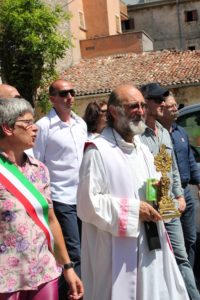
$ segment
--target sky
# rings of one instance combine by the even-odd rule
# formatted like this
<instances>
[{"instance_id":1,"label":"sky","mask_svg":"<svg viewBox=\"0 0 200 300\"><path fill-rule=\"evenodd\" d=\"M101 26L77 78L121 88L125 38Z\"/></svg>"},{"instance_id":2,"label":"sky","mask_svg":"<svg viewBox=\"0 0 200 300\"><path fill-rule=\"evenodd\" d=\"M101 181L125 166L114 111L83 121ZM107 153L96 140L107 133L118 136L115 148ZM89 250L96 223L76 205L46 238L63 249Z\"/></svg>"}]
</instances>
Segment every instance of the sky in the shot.
<instances>
[{"instance_id":1,"label":"sky","mask_svg":"<svg viewBox=\"0 0 200 300\"><path fill-rule=\"evenodd\" d=\"M135 4L139 1L137 0L124 0L122 1L126 4Z\"/></svg>"}]
</instances>

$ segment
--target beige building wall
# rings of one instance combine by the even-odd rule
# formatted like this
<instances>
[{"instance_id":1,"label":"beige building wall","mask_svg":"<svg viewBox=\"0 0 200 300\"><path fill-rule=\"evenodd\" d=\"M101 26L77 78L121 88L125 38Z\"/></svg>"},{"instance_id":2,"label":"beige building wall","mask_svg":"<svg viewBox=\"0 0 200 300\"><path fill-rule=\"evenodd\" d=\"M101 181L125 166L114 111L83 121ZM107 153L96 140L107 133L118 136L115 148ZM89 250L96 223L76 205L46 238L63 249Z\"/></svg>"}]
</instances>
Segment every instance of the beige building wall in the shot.
<instances>
[{"instance_id":1,"label":"beige building wall","mask_svg":"<svg viewBox=\"0 0 200 300\"><path fill-rule=\"evenodd\" d=\"M44 2L52 7L55 7L55 5L60 5L63 9L65 11L70 13L71 17L70 21L62 23L59 27L59 31L63 32L67 30L71 38L73 46L68 49L65 56L62 60L58 61L57 68L60 73L61 73L69 67L79 62L81 58L80 46L79 41L80 40L86 39L86 29L84 11L83 5L83 1L81 0L47 0L43 0Z\"/></svg>"},{"instance_id":2,"label":"beige building wall","mask_svg":"<svg viewBox=\"0 0 200 300\"><path fill-rule=\"evenodd\" d=\"M83 4L85 15L86 24L87 32L87 39L98 37L106 36L110 35L114 35L122 32L121 28L120 5L120 0L100 0L96 1L92 0L83 0Z\"/></svg>"},{"instance_id":3,"label":"beige building wall","mask_svg":"<svg viewBox=\"0 0 200 300\"><path fill-rule=\"evenodd\" d=\"M86 39L86 27L84 10L83 5L83 1L81 0L74 0L70 2L69 1L68 9L69 7L69 11L72 15L72 17L70 20L70 27L72 39L73 46L71 50L72 54L72 64L75 64L79 62L81 58L80 45L79 40L83 40Z\"/></svg>"},{"instance_id":4,"label":"beige building wall","mask_svg":"<svg viewBox=\"0 0 200 300\"><path fill-rule=\"evenodd\" d=\"M189 105L197 103L199 103L200 87L199 85L194 85L192 86L185 86L174 89L171 89L175 96L178 103L184 103L185 105Z\"/></svg>"},{"instance_id":5,"label":"beige building wall","mask_svg":"<svg viewBox=\"0 0 200 300\"><path fill-rule=\"evenodd\" d=\"M100 0L96 1L92 0L83 0L83 6L85 14L86 25L87 31L87 39L90 38L105 36L109 35L108 18L107 4L107 0ZM113 0L109 1L113 2Z\"/></svg>"},{"instance_id":6,"label":"beige building wall","mask_svg":"<svg viewBox=\"0 0 200 300\"><path fill-rule=\"evenodd\" d=\"M83 117L85 110L88 104L95 101L98 103L102 101L108 101L109 95L111 93L106 93L108 94L89 95L85 96L76 97L75 102L74 109L75 111L79 116Z\"/></svg>"},{"instance_id":7,"label":"beige building wall","mask_svg":"<svg viewBox=\"0 0 200 300\"><path fill-rule=\"evenodd\" d=\"M84 40L80 41L81 49L81 54L83 58L90 58L94 57L111 55L131 52L140 53L145 51L149 51L153 49L153 43L151 39L143 32L130 32L128 33L120 34L91 39Z\"/></svg>"},{"instance_id":8,"label":"beige building wall","mask_svg":"<svg viewBox=\"0 0 200 300\"><path fill-rule=\"evenodd\" d=\"M58 60L57 65L57 70L60 74L61 73L73 64L73 55L72 48L70 48L66 51L66 55L60 60ZM69 0L43 0L43 2L47 4L53 8L56 5L60 5L64 11L68 12L68 4ZM67 31L71 36L70 31L70 22L64 22L59 26L59 30L61 33ZM78 0L74 0L76 1Z\"/></svg>"},{"instance_id":9,"label":"beige building wall","mask_svg":"<svg viewBox=\"0 0 200 300\"><path fill-rule=\"evenodd\" d=\"M122 32L121 28L120 7L120 0L74 0L69 3L68 8L70 13L72 13L72 17L70 21L70 27L74 46L71 50L73 59L72 64L75 64L79 62L81 58L80 41L92 38L101 37L112 35L115 35Z\"/></svg>"},{"instance_id":10,"label":"beige building wall","mask_svg":"<svg viewBox=\"0 0 200 300\"><path fill-rule=\"evenodd\" d=\"M51 0L42 0L47 4L53 7L58 4L67 12L71 12L71 17L70 21L62 24L59 28L60 32L68 31L71 38L73 46L68 49L65 56L63 60L58 61L57 68L60 73L64 71L69 67L80 62L81 54L80 41L83 41L87 39L103 37L122 33L121 24L121 10L126 16L127 10L125 4L119 0Z\"/></svg>"},{"instance_id":11,"label":"beige building wall","mask_svg":"<svg viewBox=\"0 0 200 300\"><path fill-rule=\"evenodd\" d=\"M115 35L119 33L122 33L121 25L120 8L120 0L107 0L107 9L109 18L108 19L108 23L109 35Z\"/></svg>"},{"instance_id":12,"label":"beige building wall","mask_svg":"<svg viewBox=\"0 0 200 300\"><path fill-rule=\"evenodd\" d=\"M149 3L140 4L128 6L128 12L129 18L134 18L135 31L143 30L153 38L154 42L154 50L172 49L176 49L181 50L182 45L182 50L186 50L193 45L196 49L200 49L200 33L199 29L200 25L200 0L184 0L180 1L174 0L163 0L161 1L149 1ZM197 21L187 22L185 20L185 12L195 10L196 10L198 16Z\"/></svg>"}]
</instances>

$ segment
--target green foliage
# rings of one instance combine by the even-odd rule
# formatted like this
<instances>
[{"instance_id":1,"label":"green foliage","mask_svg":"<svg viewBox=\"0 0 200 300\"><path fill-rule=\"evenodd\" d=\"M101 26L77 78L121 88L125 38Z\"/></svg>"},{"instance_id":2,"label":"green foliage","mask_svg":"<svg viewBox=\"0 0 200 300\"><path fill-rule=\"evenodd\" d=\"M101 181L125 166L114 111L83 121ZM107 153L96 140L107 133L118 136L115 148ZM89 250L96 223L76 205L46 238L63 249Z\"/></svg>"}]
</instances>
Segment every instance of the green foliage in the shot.
<instances>
[{"instance_id":1,"label":"green foliage","mask_svg":"<svg viewBox=\"0 0 200 300\"><path fill-rule=\"evenodd\" d=\"M41 116L41 115L45 114L51 109L52 105L49 99L49 84L58 78L60 78L55 70L50 73L45 74L48 76L43 77L40 83L40 88L38 92L36 104L36 118L40 118Z\"/></svg>"},{"instance_id":2,"label":"green foliage","mask_svg":"<svg viewBox=\"0 0 200 300\"><path fill-rule=\"evenodd\" d=\"M65 20L66 21L71 17L58 6L52 9L40 0L1 0L0 13L0 54L1 74L4 81L14 86L19 90L21 94L33 104L36 96L36 92L42 81L44 82L55 75L55 67L57 59L63 58L66 52L66 50L71 44L70 39L67 32L60 34L57 27Z\"/></svg>"}]
</instances>

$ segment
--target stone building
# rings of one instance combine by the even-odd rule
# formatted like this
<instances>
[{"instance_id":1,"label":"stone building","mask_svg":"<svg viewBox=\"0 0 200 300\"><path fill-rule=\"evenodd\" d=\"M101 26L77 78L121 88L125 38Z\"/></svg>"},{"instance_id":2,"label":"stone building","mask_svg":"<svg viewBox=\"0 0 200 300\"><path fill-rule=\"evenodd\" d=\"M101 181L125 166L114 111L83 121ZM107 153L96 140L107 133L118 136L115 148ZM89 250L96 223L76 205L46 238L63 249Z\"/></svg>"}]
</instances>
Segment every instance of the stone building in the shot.
<instances>
[{"instance_id":1,"label":"stone building","mask_svg":"<svg viewBox=\"0 0 200 300\"><path fill-rule=\"evenodd\" d=\"M154 50L171 49L185 50L189 49L191 50L200 49L200 1L198 0L135 0L135 5L128 5L128 9L129 21L126 22L132 24L131 28L126 29L136 31L141 30L146 32L153 40Z\"/></svg>"},{"instance_id":2,"label":"stone building","mask_svg":"<svg viewBox=\"0 0 200 300\"><path fill-rule=\"evenodd\" d=\"M151 1L135 0L136 5L128 5L128 18L123 2L118 0L60 0L61 5L72 13L72 18L68 25L74 41L74 48L70 49L68 54L68 61L62 62L60 72L63 78L72 82L77 93L75 110L82 116L88 102L95 101L107 100L112 89L122 82L132 81L139 86L145 83L152 82L157 82L173 91L177 99L178 103L190 104L199 102L200 88L200 51L175 51L176 50L153 51L153 41L156 48L162 48L178 49L183 40L180 40L180 29L177 20L177 3L179 6L179 15L183 23L181 29L182 36L186 37L186 28L188 39L183 41L186 48L190 46L192 50L194 45L193 41L195 36L195 47L198 48L198 32L196 35L189 34L189 30L196 27L193 33L198 31L198 5L200 1L174 0L169 0ZM59 2L55 0L44 0L52 5Z\"/></svg>"},{"instance_id":3,"label":"stone building","mask_svg":"<svg viewBox=\"0 0 200 300\"><path fill-rule=\"evenodd\" d=\"M122 33L122 23L128 20L127 7L122 0L42 0L46 3L52 6L58 4L65 10L71 14L71 18L69 22L62 24L59 29L63 31L67 29L71 35L72 41L74 46L67 51L66 56L62 61L58 62L58 68L61 72L67 68L78 63L81 58L87 58L105 55L110 55L118 53L136 52L137 53L154 50L152 40L144 31L138 32L132 32Z\"/></svg>"}]
</instances>

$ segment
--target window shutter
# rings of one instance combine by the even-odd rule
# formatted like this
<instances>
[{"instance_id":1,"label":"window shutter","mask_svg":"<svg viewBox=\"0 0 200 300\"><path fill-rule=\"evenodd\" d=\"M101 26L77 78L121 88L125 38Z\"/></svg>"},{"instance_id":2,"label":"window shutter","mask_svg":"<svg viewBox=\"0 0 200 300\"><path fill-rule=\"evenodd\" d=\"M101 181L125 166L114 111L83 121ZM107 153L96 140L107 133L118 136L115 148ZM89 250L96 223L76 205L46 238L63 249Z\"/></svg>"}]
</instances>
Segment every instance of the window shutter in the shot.
<instances>
[{"instance_id":1,"label":"window shutter","mask_svg":"<svg viewBox=\"0 0 200 300\"><path fill-rule=\"evenodd\" d=\"M130 29L135 29L135 23L133 18L131 18L130 20L129 18L129 23Z\"/></svg>"},{"instance_id":2,"label":"window shutter","mask_svg":"<svg viewBox=\"0 0 200 300\"><path fill-rule=\"evenodd\" d=\"M188 12L186 11L184 11L185 18L185 22L188 22Z\"/></svg>"},{"instance_id":3,"label":"window shutter","mask_svg":"<svg viewBox=\"0 0 200 300\"><path fill-rule=\"evenodd\" d=\"M197 10L193 10L193 21L197 21L198 19L198 14Z\"/></svg>"}]
</instances>

